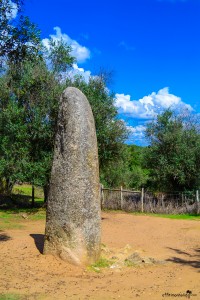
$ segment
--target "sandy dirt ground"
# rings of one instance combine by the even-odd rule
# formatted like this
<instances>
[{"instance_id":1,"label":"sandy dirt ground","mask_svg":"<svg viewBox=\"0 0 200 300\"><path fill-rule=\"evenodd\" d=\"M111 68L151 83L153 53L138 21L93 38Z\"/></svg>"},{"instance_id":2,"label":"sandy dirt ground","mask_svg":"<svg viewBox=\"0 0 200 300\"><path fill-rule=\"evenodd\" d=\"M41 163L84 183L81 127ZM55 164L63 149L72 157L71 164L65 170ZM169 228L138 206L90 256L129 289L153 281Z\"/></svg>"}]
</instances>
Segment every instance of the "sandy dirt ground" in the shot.
<instances>
[{"instance_id":1,"label":"sandy dirt ground","mask_svg":"<svg viewBox=\"0 0 200 300\"><path fill-rule=\"evenodd\" d=\"M14 294L21 295L20 299L92 299L96 300L105 299L139 299L143 300L174 299L200 299L200 222L188 220L174 220L149 216L136 216L131 214L106 212L102 214L102 256L121 261L133 253L137 253L141 256L147 258L151 257L161 262L153 264L144 263L132 266L123 266L117 263L107 268L102 268L100 273L91 270L71 266L55 257L42 255L45 220L33 221L28 219L23 221L24 228L1 232L0 249L0 294Z\"/></svg>"}]
</instances>

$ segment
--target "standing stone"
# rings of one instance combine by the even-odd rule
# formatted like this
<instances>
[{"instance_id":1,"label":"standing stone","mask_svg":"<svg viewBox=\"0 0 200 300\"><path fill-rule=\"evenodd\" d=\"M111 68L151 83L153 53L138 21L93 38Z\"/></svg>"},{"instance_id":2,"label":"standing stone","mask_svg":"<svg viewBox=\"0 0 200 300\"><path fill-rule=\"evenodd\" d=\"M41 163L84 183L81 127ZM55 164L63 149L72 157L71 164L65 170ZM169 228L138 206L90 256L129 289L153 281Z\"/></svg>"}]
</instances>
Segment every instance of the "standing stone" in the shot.
<instances>
[{"instance_id":1,"label":"standing stone","mask_svg":"<svg viewBox=\"0 0 200 300\"><path fill-rule=\"evenodd\" d=\"M94 120L91 108L87 99L81 91L76 88L69 87L63 93L60 100L60 107L59 111L55 144L53 164L52 168L48 201L44 250L44 254L51 254L59 256L62 259L74 264L83 265L95 262L99 257L100 253L101 231L100 224L101 220L100 213L100 193L99 176L98 155L96 134Z\"/></svg>"}]
</instances>

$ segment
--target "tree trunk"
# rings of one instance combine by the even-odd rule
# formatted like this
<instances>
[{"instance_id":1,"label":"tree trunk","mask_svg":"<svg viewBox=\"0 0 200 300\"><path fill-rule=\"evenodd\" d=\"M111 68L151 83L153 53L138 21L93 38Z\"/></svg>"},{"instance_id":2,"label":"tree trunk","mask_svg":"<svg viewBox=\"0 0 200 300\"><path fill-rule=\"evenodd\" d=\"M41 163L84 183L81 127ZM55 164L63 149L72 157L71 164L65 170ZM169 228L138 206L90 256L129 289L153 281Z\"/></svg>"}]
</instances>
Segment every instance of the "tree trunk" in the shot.
<instances>
[{"instance_id":1,"label":"tree trunk","mask_svg":"<svg viewBox=\"0 0 200 300\"><path fill-rule=\"evenodd\" d=\"M6 194L10 195L12 191L14 185L12 181L11 183L11 180L8 178L6 178L6 182L5 189Z\"/></svg>"}]
</instances>

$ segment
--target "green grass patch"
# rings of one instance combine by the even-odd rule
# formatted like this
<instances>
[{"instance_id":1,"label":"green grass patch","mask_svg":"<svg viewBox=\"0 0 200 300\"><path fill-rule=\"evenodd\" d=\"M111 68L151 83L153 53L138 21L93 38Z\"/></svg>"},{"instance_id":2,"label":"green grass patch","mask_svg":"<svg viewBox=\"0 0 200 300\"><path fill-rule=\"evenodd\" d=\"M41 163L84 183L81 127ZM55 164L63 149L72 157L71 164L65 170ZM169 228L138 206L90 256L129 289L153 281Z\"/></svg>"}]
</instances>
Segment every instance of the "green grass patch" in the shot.
<instances>
[{"instance_id":1,"label":"green grass patch","mask_svg":"<svg viewBox=\"0 0 200 300\"><path fill-rule=\"evenodd\" d=\"M164 214L150 213L132 212L127 212L119 210L109 210L107 209L103 211L110 213L122 213L127 214L125 213L131 214L137 216L148 216L157 217L173 219L182 220L193 220L200 221L200 215L192 214Z\"/></svg>"},{"instance_id":2,"label":"green grass patch","mask_svg":"<svg viewBox=\"0 0 200 300\"><path fill-rule=\"evenodd\" d=\"M34 220L45 220L46 216L46 209L42 208L44 209L39 209L38 211L34 213L30 213L28 216L29 219Z\"/></svg>"},{"instance_id":3,"label":"green grass patch","mask_svg":"<svg viewBox=\"0 0 200 300\"><path fill-rule=\"evenodd\" d=\"M36 220L44 219L46 216L46 212L45 208L41 208L39 209L20 209L16 210L0 211L0 220L5 222L14 221L19 221L23 219L27 219Z\"/></svg>"},{"instance_id":4,"label":"green grass patch","mask_svg":"<svg viewBox=\"0 0 200 300\"><path fill-rule=\"evenodd\" d=\"M93 271L99 273L100 273L102 268L108 268L114 263L109 260L105 258L101 257L97 262L89 266L88 269L89 271Z\"/></svg>"},{"instance_id":5,"label":"green grass patch","mask_svg":"<svg viewBox=\"0 0 200 300\"><path fill-rule=\"evenodd\" d=\"M0 210L11 210L17 212L29 209L32 209L32 186L29 184L25 184L19 185L19 184L14 186L13 190L11 195L1 194L0 197ZM35 185L35 193L34 206L36 209L40 208L44 206L44 198L43 189L40 187L36 187Z\"/></svg>"},{"instance_id":6,"label":"green grass patch","mask_svg":"<svg viewBox=\"0 0 200 300\"><path fill-rule=\"evenodd\" d=\"M35 187L35 206L33 209L31 206L32 186L29 184L24 184L20 185L15 185L13 189L13 194L10 196L3 196L0 200L0 228L4 229L19 228L23 228L23 224L25 220L41 220L45 219L46 215L46 210L43 206L44 204L43 193L43 189L40 187Z\"/></svg>"},{"instance_id":7,"label":"green grass patch","mask_svg":"<svg viewBox=\"0 0 200 300\"><path fill-rule=\"evenodd\" d=\"M21 185L17 184L19 185L15 185L13 189L13 193L15 194L26 195L31 197L32 195L32 185L28 184L23 184ZM35 186L35 199L44 199L44 195L43 190L41 187Z\"/></svg>"},{"instance_id":8,"label":"green grass patch","mask_svg":"<svg viewBox=\"0 0 200 300\"><path fill-rule=\"evenodd\" d=\"M8 293L6 294L0 294L0 300L20 300L23 298L21 296L17 294Z\"/></svg>"},{"instance_id":9,"label":"green grass patch","mask_svg":"<svg viewBox=\"0 0 200 300\"><path fill-rule=\"evenodd\" d=\"M189 215L185 214L178 215L168 214L149 214L149 215L157 217L167 218L171 219L184 220L195 220L200 221L200 215L194 215L190 214L192 215L188 214Z\"/></svg>"},{"instance_id":10,"label":"green grass patch","mask_svg":"<svg viewBox=\"0 0 200 300\"><path fill-rule=\"evenodd\" d=\"M4 211L0 211L0 230L13 229L21 229L25 227L23 226L25 225L21 224L22 220L22 217L20 215L16 214L11 214Z\"/></svg>"},{"instance_id":11,"label":"green grass patch","mask_svg":"<svg viewBox=\"0 0 200 300\"><path fill-rule=\"evenodd\" d=\"M36 221L39 220L45 220L46 216L46 210L43 208L39 209L24 209L18 210L0 211L0 230L13 229L22 229L24 228L27 221L30 220Z\"/></svg>"}]
</instances>

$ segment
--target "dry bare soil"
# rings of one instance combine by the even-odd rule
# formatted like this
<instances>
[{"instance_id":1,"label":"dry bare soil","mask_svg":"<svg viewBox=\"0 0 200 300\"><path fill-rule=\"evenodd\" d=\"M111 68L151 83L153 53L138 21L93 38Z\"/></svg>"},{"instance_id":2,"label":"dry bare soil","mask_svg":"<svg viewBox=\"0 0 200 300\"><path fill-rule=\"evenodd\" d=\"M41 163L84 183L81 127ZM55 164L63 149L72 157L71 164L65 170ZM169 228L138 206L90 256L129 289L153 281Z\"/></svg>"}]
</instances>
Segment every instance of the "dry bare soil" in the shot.
<instances>
[{"instance_id":1,"label":"dry bare soil","mask_svg":"<svg viewBox=\"0 0 200 300\"><path fill-rule=\"evenodd\" d=\"M96 266L87 269L71 266L55 257L42 255L45 220L33 220L29 218L21 220L22 229L5 229L0 232L0 299L92 299L96 300L103 299L146 299L150 300L167 299L200 299L200 222L196 220L174 220L150 216L140 216L123 213L106 212L102 214L102 256L113 262L107 267ZM123 265L124 260L129 257L133 252L144 258L144 262L127 266ZM149 257L154 258L158 263L150 263Z\"/></svg>"}]
</instances>

